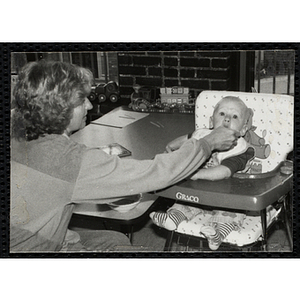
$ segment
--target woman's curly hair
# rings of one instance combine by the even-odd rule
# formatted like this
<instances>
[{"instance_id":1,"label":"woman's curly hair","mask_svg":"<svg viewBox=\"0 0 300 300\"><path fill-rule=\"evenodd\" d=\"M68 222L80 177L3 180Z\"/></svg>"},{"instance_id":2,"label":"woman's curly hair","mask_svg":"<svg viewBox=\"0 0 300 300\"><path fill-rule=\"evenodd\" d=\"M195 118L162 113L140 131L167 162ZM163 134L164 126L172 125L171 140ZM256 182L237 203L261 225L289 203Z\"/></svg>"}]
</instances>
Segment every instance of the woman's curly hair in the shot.
<instances>
[{"instance_id":1,"label":"woman's curly hair","mask_svg":"<svg viewBox=\"0 0 300 300\"><path fill-rule=\"evenodd\" d=\"M90 92L93 79L92 73L87 69L71 64L62 62L41 60L41 61L29 63L23 67L18 77L18 81L13 92L12 115L12 137L17 139L34 140L41 136L48 134L62 134L69 124L72 117L74 108L83 103Z\"/></svg>"}]
</instances>

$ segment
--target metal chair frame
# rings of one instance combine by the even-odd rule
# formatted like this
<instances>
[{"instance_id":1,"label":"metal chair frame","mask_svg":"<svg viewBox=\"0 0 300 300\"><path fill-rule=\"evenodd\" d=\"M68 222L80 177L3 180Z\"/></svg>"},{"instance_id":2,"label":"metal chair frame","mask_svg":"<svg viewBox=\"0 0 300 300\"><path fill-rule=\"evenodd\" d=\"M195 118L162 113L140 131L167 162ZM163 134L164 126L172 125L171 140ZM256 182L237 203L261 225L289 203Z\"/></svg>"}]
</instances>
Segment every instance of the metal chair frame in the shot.
<instances>
[{"instance_id":1,"label":"metal chair frame","mask_svg":"<svg viewBox=\"0 0 300 300\"><path fill-rule=\"evenodd\" d=\"M286 159L288 152L281 162L271 162L270 165L276 165L275 168L260 174L238 174L232 178L223 181L218 183L205 181L193 182L188 180L181 183L158 192L158 195L168 198L176 199L178 201L182 201L182 199L178 199L177 194L179 191L186 195L197 195L200 200L196 205L203 206L209 205L209 206L221 209L234 209L238 211L249 211L256 212L260 215L262 228L261 243L261 249L267 252L267 207L279 201L282 206L280 216L283 216L283 220L286 226L287 235L292 249L292 231L290 219L287 212L292 209L291 200L291 196L293 176L292 172L285 174L282 168L293 168L293 162ZM202 128L205 122L198 116L202 113L203 102L198 103L206 99L214 101L214 105L222 97L229 95L236 96L241 96L242 100L249 101L248 106L250 107L251 98L256 100L261 97L264 102L264 107L268 109L268 105L271 106L274 101L284 101L279 105L285 105L285 100L288 105L293 105L293 101L291 96L281 95L274 95L251 93L245 93L225 91L203 91L198 97L196 103L196 128ZM173 239L177 235L179 236L183 234L172 230L167 237L165 248L166 251L170 251ZM248 196L243 193L243 185L242 180L248 184L253 185L253 189L257 188L257 193ZM288 145L284 148L290 148L289 151L293 151L291 139L293 132L288 132ZM237 194L230 194L230 187L232 186ZM289 112L288 119L293 118L293 114ZM226 190L226 185L230 186L229 191ZM257 180L262 183L252 183ZM260 115L259 122L263 122ZM262 190L265 185L267 190ZM249 247L249 244L241 247ZM259 128L261 134L263 129ZM200 238L194 236L190 238ZM209 115L206 111L204 114ZM262 123L258 125L262 127ZM211 103L205 106L212 105ZM262 161L263 165L266 162Z\"/></svg>"}]
</instances>

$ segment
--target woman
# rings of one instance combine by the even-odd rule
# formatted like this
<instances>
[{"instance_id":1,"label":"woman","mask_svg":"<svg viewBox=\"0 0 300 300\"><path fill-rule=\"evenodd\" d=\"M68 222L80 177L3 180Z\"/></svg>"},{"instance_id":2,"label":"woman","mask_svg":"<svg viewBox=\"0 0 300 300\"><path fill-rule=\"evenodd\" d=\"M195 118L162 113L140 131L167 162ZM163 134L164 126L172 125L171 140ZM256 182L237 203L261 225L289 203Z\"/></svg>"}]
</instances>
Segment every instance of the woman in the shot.
<instances>
[{"instance_id":1,"label":"woman","mask_svg":"<svg viewBox=\"0 0 300 300\"><path fill-rule=\"evenodd\" d=\"M112 198L147 192L164 188L181 180L196 171L209 156L214 149L223 150L228 149L237 140L237 132L220 127L201 140L190 139L179 149L171 153L159 154L152 160L121 159L117 156L111 156L99 149L91 148L75 143L69 139L70 134L85 127L87 111L93 107L87 97L90 93L93 77L90 71L84 68L61 62L38 61L26 65L19 74L19 79L14 91L14 98L12 118L12 174L10 251L123 251L131 248L128 240L122 233L107 231L71 232L68 228L74 204L83 201L96 201L106 203Z\"/></svg>"}]
</instances>

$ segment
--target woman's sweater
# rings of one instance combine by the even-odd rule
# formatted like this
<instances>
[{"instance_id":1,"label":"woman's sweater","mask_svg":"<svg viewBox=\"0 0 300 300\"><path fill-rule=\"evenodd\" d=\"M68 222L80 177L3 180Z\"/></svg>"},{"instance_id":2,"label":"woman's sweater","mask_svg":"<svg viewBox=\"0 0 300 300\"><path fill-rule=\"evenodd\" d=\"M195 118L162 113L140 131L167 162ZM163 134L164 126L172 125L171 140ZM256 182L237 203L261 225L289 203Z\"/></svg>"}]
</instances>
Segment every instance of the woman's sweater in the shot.
<instances>
[{"instance_id":1,"label":"woman's sweater","mask_svg":"<svg viewBox=\"0 0 300 300\"><path fill-rule=\"evenodd\" d=\"M210 148L205 140L190 139L178 150L171 153L158 154L153 160L122 159L115 155L109 155L97 148L90 148L74 142L62 135L50 135L29 142L25 141L21 142L12 141L11 188L11 222L10 243L11 251L59 251L63 244L73 209L74 203L89 201L101 203L107 203L119 197L158 190L176 183L196 171L206 160L211 154Z\"/></svg>"}]
</instances>

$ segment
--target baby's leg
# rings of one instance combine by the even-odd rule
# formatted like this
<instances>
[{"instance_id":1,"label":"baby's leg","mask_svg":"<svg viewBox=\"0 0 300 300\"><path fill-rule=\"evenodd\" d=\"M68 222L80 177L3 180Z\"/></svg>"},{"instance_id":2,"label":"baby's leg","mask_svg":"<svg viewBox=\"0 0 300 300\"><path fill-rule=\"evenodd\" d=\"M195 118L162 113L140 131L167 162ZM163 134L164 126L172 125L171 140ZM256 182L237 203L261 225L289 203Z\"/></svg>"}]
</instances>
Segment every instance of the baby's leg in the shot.
<instances>
[{"instance_id":1,"label":"baby's leg","mask_svg":"<svg viewBox=\"0 0 300 300\"><path fill-rule=\"evenodd\" d=\"M170 208L169 208L167 212L151 212L150 217L154 223L155 224L160 227L162 227L168 230L175 230L182 221L187 220L187 218L186 213L185 215L186 210L185 206L180 204L175 204Z\"/></svg>"},{"instance_id":2,"label":"baby's leg","mask_svg":"<svg viewBox=\"0 0 300 300\"><path fill-rule=\"evenodd\" d=\"M217 250L226 237L235 229L235 225L231 223L216 223L215 222L214 227L208 226L203 226L200 230L200 232L204 234L207 238L208 240L209 248L212 250Z\"/></svg>"},{"instance_id":3,"label":"baby's leg","mask_svg":"<svg viewBox=\"0 0 300 300\"><path fill-rule=\"evenodd\" d=\"M234 229L235 231L236 226L232 223L218 223L217 225L217 229L220 233L222 240L223 241Z\"/></svg>"},{"instance_id":4,"label":"baby's leg","mask_svg":"<svg viewBox=\"0 0 300 300\"><path fill-rule=\"evenodd\" d=\"M197 215L204 212L203 211L203 210L198 207L190 206L186 204L176 203L170 208L169 208L168 212L170 212L172 210L177 210L183 213L188 221L192 219Z\"/></svg>"},{"instance_id":5,"label":"baby's leg","mask_svg":"<svg viewBox=\"0 0 300 300\"><path fill-rule=\"evenodd\" d=\"M185 215L181 212L177 210L172 210L172 209L167 212L154 212L150 213L150 217L154 223L155 224L160 227L162 227L166 229L171 231L175 230L182 221L186 220L186 219Z\"/></svg>"},{"instance_id":6,"label":"baby's leg","mask_svg":"<svg viewBox=\"0 0 300 300\"><path fill-rule=\"evenodd\" d=\"M160 227L162 227L168 230L173 230L177 229L180 223L186 220L190 220L200 213L204 211L203 210L199 208L181 204L177 203L174 204L174 205L167 210L167 212L151 212L150 217L155 224Z\"/></svg>"}]
</instances>

